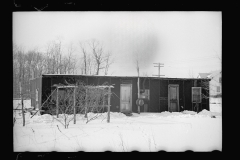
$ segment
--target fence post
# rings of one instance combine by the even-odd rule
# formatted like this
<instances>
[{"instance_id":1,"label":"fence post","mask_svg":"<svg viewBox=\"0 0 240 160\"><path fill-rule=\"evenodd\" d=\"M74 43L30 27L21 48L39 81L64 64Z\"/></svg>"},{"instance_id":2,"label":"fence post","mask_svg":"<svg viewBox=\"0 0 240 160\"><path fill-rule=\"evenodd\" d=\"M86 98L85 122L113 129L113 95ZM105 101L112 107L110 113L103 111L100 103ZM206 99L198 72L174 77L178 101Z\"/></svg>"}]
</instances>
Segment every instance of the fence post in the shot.
<instances>
[{"instance_id":1,"label":"fence post","mask_svg":"<svg viewBox=\"0 0 240 160\"><path fill-rule=\"evenodd\" d=\"M74 89L74 96L73 94L74 102L73 106L74 104L73 108L74 106L74 124L76 124L76 104L75 106L76 102L75 96L76 90L75 86Z\"/></svg>"},{"instance_id":2,"label":"fence post","mask_svg":"<svg viewBox=\"0 0 240 160\"><path fill-rule=\"evenodd\" d=\"M109 124L110 120L110 101L111 91L111 87L109 85L108 90L108 112L107 121Z\"/></svg>"}]
</instances>

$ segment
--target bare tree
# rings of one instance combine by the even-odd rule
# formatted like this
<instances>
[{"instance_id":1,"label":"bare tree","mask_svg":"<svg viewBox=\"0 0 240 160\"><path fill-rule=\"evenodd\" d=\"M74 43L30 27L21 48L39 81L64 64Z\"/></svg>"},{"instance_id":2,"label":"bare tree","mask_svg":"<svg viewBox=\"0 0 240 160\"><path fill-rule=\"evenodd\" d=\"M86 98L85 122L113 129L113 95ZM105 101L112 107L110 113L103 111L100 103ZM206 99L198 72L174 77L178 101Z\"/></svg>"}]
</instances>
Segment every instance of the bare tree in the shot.
<instances>
[{"instance_id":1,"label":"bare tree","mask_svg":"<svg viewBox=\"0 0 240 160\"><path fill-rule=\"evenodd\" d=\"M85 85L81 82L76 83L75 85L71 84L63 85L64 86L59 85L55 85L58 89L55 89L46 100L46 104L44 101L44 106L48 108L48 113L50 113L54 119L61 123L67 130L68 127L70 122L75 119L75 117L74 119L76 113L84 113L87 115L89 111L91 116L86 116L86 123L87 123L101 116L108 104L106 101L108 101L109 97L107 96L111 96L111 94L106 86L106 84L102 84L104 85L103 87L99 86L95 86ZM62 89L61 93L59 90L61 87ZM95 114L92 113L97 113ZM59 113L59 118L58 116Z\"/></svg>"},{"instance_id":2,"label":"bare tree","mask_svg":"<svg viewBox=\"0 0 240 160\"><path fill-rule=\"evenodd\" d=\"M47 49L45 56L46 60L46 64L45 65L47 69L46 73L50 74L49 73L53 74L60 73L61 65L61 56L62 58L61 53L62 43L61 41L57 42L55 41L53 41L49 43L48 42Z\"/></svg>"},{"instance_id":3,"label":"bare tree","mask_svg":"<svg viewBox=\"0 0 240 160\"><path fill-rule=\"evenodd\" d=\"M103 55L104 57L104 52L102 46L100 46L100 43L96 40L93 39L89 44L91 48L95 61L95 67L96 73L94 74L99 75L100 68L101 69L105 68L102 65L104 61Z\"/></svg>"},{"instance_id":4,"label":"bare tree","mask_svg":"<svg viewBox=\"0 0 240 160\"><path fill-rule=\"evenodd\" d=\"M189 78L197 78L194 76L194 72L191 70L189 70Z\"/></svg>"},{"instance_id":5,"label":"bare tree","mask_svg":"<svg viewBox=\"0 0 240 160\"><path fill-rule=\"evenodd\" d=\"M88 69L88 74L91 75L94 73L93 68L94 70L93 66L94 68L94 63L93 59L91 55L88 55L88 59L87 60L88 64L88 68L87 71Z\"/></svg>"},{"instance_id":6,"label":"bare tree","mask_svg":"<svg viewBox=\"0 0 240 160\"><path fill-rule=\"evenodd\" d=\"M207 80L202 80L201 82L201 86L203 90L201 91L203 91L202 94L202 98L207 99L210 97L210 90L209 81Z\"/></svg>"},{"instance_id":7,"label":"bare tree","mask_svg":"<svg viewBox=\"0 0 240 160\"><path fill-rule=\"evenodd\" d=\"M83 55L82 60L81 70L83 74L87 74L91 75L92 74L99 75L100 73L101 70L103 70L103 72L101 72L102 73L107 76L110 65L113 63L112 55L110 52L106 53L103 48L102 44L97 40L93 39L93 40L87 42L88 45L87 46L82 42L79 43L81 51Z\"/></svg>"},{"instance_id":8,"label":"bare tree","mask_svg":"<svg viewBox=\"0 0 240 160\"><path fill-rule=\"evenodd\" d=\"M87 52L82 43L80 43L80 47L83 54L83 59L84 67L83 68L85 76L87 73Z\"/></svg>"},{"instance_id":9,"label":"bare tree","mask_svg":"<svg viewBox=\"0 0 240 160\"><path fill-rule=\"evenodd\" d=\"M14 97L20 97L19 82L23 83L22 84L22 92L28 94L26 93L30 94L30 82L31 78L35 78L40 76L43 74L54 74L61 73L59 74L66 73L74 73L76 69L76 59L73 54L75 50L73 46L73 44L70 44L67 49L67 53L63 56L62 43L61 41L53 41L49 43L48 42L46 50L47 49L45 53L39 52L37 48L24 52L23 48L15 44L13 46L13 85Z\"/></svg>"},{"instance_id":10,"label":"bare tree","mask_svg":"<svg viewBox=\"0 0 240 160\"><path fill-rule=\"evenodd\" d=\"M31 62L32 61L28 61L28 55L24 52L23 48L18 46L15 44L14 43L13 54L13 85L14 97L16 97L20 98L20 83L18 82L21 82L21 93L25 93L23 94L27 97L29 97L30 87L29 88L30 74L30 70L31 66L29 65Z\"/></svg>"},{"instance_id":11,"label":"bare tree","mask_svg":"<svg viewBox=\"0 0 240 160\"><path fill-rule=\"evenodd\" d=\"M74 73L75 67L75 63L76 63L75 59L73 55L73 52L76 50L73 48L73 44L72 43L68 46L67 50L67 54L64 56L63 57L63 64L62 62L63 73L67 74Z\"/></svg>"},{"instance_id":12,"label":"bare tree","mask_svg":"<svg viewBox=\"0 0 240 160\"><path fill-rule=\"evenodd\" d=\"M53 67L54 69L53 56L54 52L52 43L48 43L47 47L47 51L45 52L46 56L45 54L46 61L45 65L46 69L46 73L48 74L50 73L54 73Z\"/></svg>"},{"instance_id":13,"label":"bare tree","mask_svg":"<svg viewBox=\"0 0 240 160\"><path fill-rule=\"evenodd\" d=\"M82 42L79 43L81 51L83 55L82 60L80 63L81 63L81 66L82 74L89 75L90 75L95 71L91 71L95 68L92 67L94 67L93 65L95 61L95 59L92 54L88 54L91 52L87 49L89 49L88 46L89 48L90 44L88 41L88 45L84 45L84 43Z\"/></svg>"},{"instance_id":14,"label":"bare tree","mask_svg":"<svg viewBox=\"0 0 240 160\"><path fill-rule=\"evenodd\" d=\"M106 54L105 63L105 68L104 75L107 75L108 73L108 72L110 65L115 61L112 59L112 55L109 51L107 55Z\"/></svg>"},{"instance_id":15,"label":"bare tree","mask_svg":"<svg viewBox=\"0 0 240 160\"><path fill-rule=\"evenodd\" d=\"M21 54L18 46L15 43L13 46L13 93L14 97L19 97L20 95L20 88L19 83L21 76L20 77L21 71L19 59L19 54Z\"/></svg>"},{"instance_id":16,"label":"bare tree","mask_svg":"<svg viewBox=\"0 0 240 160\"><path fill-rule=\"evenodd\" d=\"M41 76L44 72L45 66L44 67L45 59L45 58L42 53L36 50L32 50L27 53L28 63L28 68L29 66L28 72L29 70L29 76L33 77L33 78Z\"/></svg>"}]
</instances>

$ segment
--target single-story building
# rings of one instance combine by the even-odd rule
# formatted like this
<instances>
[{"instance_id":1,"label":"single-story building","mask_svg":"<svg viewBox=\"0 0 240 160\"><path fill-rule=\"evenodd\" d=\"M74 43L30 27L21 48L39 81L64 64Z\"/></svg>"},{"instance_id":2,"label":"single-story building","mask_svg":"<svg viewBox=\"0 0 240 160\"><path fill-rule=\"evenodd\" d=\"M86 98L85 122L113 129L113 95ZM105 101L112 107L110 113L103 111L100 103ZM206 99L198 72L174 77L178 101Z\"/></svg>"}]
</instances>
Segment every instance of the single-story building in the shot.
<instances>
[{"instance_id":1,"label":"single-story building","mask_svg":"<svg viewBox=\"0 0 240 160\"><path fill-rule=\"evenodd\" d=\"M139 77L140 85L140 97L144 99L144 105L140 109L141 112L162 112L166 111L173 112L180 112L186 110L193 111L197 105L198 107L198 112L204 109L209 110L209 99L206 99L201 95L204 94L208 97L206 89L206 81L209 85L209 79L203 78L179 78ZM107 76L85 75L73 75L51 74L46 74L39 77L31 80L30 84L31 86L31 105L36 109L42 109L41 106L46 100L48 96L54 89L54 85L62 84L66 84L66 82L70 84L74 84L78 81L82 81L85 85L101 85L107 83L115 87L110 90L112 91L110 112L138 112L138 106L136 105L136 101L138 98L138 76ZM202 82L204 82L204 87L202 86Z\"/></svg>"}]
</instances>

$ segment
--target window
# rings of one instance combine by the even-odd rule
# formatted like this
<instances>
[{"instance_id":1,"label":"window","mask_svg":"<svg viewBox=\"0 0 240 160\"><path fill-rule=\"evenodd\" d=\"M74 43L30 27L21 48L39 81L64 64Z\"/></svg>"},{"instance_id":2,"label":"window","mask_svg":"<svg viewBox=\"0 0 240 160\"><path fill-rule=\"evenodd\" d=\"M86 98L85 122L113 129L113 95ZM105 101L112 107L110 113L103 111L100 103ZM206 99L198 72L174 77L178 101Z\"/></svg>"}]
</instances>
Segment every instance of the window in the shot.
<instances>
[{"instance_id":1,"label":"window","mask_svg":"<svg viewBox=\"0 0 240 160\"><path fill-rule=\"evenodd\" d=\"M201 95L201 87L192 87L192 102L195 103L201 103L201 98L202 100Z\"/></svg>"},{"instance_id":2,"label":"window","mask_svg":"<svg viewBox=\"0 0 240 160\"><path fill-rule=\"evenodd\" d=\"M220 86L217 86L217 92L220 92Z\"/></svg>"},{"instance_id":3,"label":"window","mask_svg":"<svg viewBox=\"0 0 240 160\"><path fill-rule=\"evenodd\" d=\"M223 82L222 81L222 77L219 77L219 83Z\"/></svg>"}]
</instances>

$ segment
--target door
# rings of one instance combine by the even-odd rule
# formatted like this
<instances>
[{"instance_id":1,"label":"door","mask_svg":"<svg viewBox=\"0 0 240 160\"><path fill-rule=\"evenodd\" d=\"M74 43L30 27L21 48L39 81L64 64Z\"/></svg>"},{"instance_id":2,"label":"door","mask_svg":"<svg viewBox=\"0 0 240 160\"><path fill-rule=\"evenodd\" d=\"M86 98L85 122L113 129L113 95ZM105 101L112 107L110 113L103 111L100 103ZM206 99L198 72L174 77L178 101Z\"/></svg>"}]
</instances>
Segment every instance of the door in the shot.
<instances>
[{"instance_id":1,"label":"door","mask_svg":"<svg viewBox=\"0 0 240 160\"><path fill-rule=\"evenodd\" d=\"M120 93L120 112L122 112L127 113L132 112L132 85L130 84L121 84Z\"/></svg>"},{"instance_id":2,"label":"door","mask_svg":"<svg viewBox=\"0 0 240 160\"><path fill-rule=\"evenodd\" d=\"M169 85L168 88L168 108L169 112L179 112L179 86L177 85Z\"/></svg>"}]
</instances>

